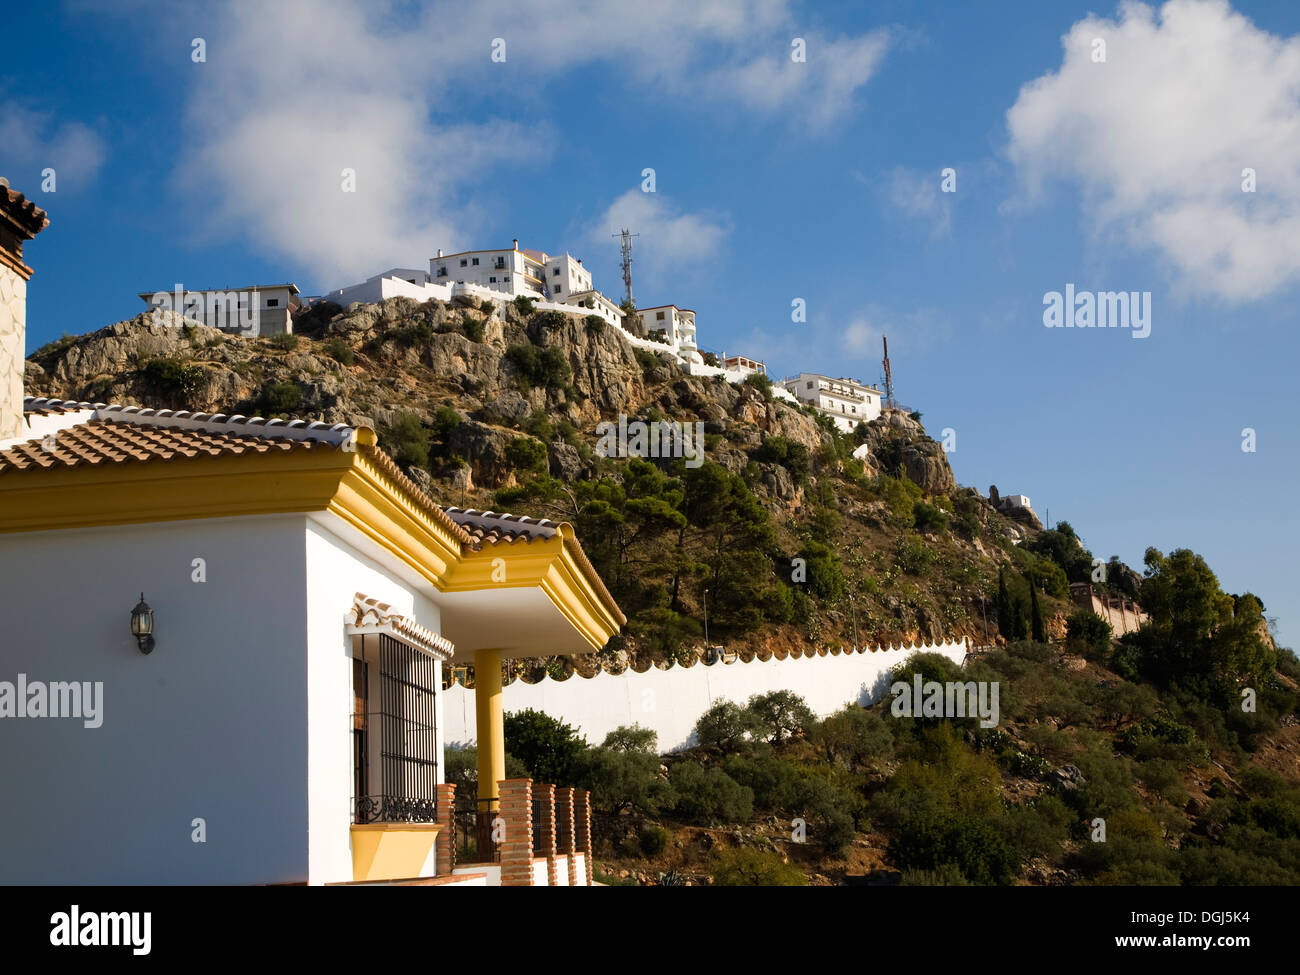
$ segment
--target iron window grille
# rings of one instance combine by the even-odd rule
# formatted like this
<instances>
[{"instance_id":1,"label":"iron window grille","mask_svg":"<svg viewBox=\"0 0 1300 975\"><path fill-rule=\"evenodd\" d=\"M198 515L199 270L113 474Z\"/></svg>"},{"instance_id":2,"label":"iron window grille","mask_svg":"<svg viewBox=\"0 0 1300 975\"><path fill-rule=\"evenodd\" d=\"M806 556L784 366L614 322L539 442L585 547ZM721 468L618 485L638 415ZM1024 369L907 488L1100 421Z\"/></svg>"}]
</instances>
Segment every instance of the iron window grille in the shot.
<instances>
[{"instance_id":1,"label":"iron window grille","mask_svg":"<svg viewBox=\"0 0 1300 975\"><path fill-rule=\"evenodd\" d=\"M353 820L359 824L382 822L434 822L437 818L436 662L432 657L385 634L378 634L377 680L363 679L363 687L356 690L359 709L352 715L356 769L356 794L353 799ZM371 667L359 668L368 674Z\"/></svg>"}]
</instances>

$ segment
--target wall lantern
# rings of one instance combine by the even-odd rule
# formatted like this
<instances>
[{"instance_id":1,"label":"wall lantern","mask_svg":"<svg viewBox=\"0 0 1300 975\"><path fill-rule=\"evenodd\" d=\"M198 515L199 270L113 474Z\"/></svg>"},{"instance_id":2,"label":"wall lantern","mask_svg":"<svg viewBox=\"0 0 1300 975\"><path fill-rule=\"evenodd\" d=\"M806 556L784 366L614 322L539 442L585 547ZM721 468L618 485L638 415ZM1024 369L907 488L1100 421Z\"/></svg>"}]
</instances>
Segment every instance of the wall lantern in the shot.
<instances>
[{"instance_id":1,"label":"wall lantern","mask_svg":"<svg viewBox=\"0 0 1300 975\"><path fill-rule=\"evenodd\" d=\"M140 602L133 608L131 616L131 632L136 637L138 647L142 653L147 654L151 653L155 646L155 641L153 636L154 612L144 600L143 592L141 593Z\"/></svg>"}]
</instances>

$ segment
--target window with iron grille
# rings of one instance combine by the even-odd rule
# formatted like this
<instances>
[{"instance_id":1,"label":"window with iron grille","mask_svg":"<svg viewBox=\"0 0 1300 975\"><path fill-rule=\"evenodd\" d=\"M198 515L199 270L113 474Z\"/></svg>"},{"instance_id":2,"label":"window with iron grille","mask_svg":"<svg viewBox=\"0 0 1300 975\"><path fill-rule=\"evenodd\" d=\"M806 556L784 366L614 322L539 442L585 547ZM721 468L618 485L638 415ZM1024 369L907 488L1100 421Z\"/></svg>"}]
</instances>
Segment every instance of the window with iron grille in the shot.
<instances>
[{"instance_id":1,"label":"window with iron grille","mask_svg":"<svg viewBox=\"0 0 1300 975\"><path fill-rule=\"evenodd\" d=\"M388 635L377 634L377 647L354 665L355 708L353 717L355 793L352 807L355 823L436 821L437 752L436 725L436 661L428 655Z\"/></svg>"}]
</instances>

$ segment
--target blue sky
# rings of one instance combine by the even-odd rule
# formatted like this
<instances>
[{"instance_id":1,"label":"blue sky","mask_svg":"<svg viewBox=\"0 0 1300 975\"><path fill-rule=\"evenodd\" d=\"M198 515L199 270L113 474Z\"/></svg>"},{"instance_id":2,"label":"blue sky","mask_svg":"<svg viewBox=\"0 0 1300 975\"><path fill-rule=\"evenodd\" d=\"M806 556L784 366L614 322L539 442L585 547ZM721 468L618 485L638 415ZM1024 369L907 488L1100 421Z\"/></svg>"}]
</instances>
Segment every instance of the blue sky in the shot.
<instances>
[{"instance_id":1,"label":"blue sky","mask_svg":"<svg viewBox=\"0 0 1300 975\"><path fill-rule=\"evenodd\" d=\"M29 347L137 314L137 291L295 281L307 295L351 284L392 265L423 266L437 248L524 246L582 256L602 291L619 297L617 226L638 230L634 280L639 305L673 302L697 310L701 346L764 358L774 376L806 370L878 380L881 334L889 335L898 397L922 413L930 433L956 432L952 464L960 483L1028 494L1040 516L1070 520L1096 554L1140 564L1145 547L1189 547L1205 556L1227 590L1258 593L1286 645L1300 645L1294 487L1300 479L1293 316L1300 283L1300 6L1261 2L1128 5L873 3L599 4L561 0L520 15L509 5L319 3L176 5L78 3L6 13L10 44L0 82L0 173L50 212L52 226L30 245ZM1080 290L1151 292L1151 331L1043 328L1043 296L1070 283ZM357 170L357 193L340 192L342 167ZM791 322L792 299L807 301L808 322ZM956 170L956 193L940 192L943 168ZM655 169L655 193L641 192L643 169ZM1256 192L1241 192L1245 168L1256 171ZM40 190L46 167L56 170L55 192ZM493 39L505 40L505 62L491 60ZM1243 429L1255 430L1256 451L1242 451ZM806 61L792 60L794 38L804 39ZM206 61L193 61L194 38L203 38Z\"/></svg>"}]
</instances>

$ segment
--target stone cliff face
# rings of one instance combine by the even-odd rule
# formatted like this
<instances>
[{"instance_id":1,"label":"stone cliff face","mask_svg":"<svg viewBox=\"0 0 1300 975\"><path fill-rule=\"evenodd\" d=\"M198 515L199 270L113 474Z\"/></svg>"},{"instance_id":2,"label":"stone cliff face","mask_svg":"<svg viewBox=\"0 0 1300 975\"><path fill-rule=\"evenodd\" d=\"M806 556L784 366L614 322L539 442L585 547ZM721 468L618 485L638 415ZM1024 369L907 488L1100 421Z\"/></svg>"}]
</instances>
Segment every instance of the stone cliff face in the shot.
<instances>
[{"instance_id":1,"label":"stone cliff face","mask_svg":"<svg viewBox=\"0 0 1300 975\"><path fill-rule=\"evenodd\" d=\"M610 419L702 423L709 460L742 477L771 515L788 552L802 544L799 521L830 504L839 511L837 558L860 574L880 577L874 626L881 639L929 639L977 634L979 614L972 587L951 581L915 579L894 567L905 534L951 550L938 565L970 564L974 576L987 577L1008 560L1006 545L1024 535L973 491L959 491L944 451L912 416L892 410L868 425L860 441L868 448L860 473L810 412L770 395L760 385L690 375L670 356L634 347L609 326L580 314L527 313L511 305L395 299L371 305L317 306L295 321L296 340L235 337L168 313L158 322L146 314L39 350L28 360L27 394L233 414L284 414L375 426L385 447L398 456L402 429L415 429L428 446L428 461L405 461L420 484L452 503L492 507L493 493L541 470L567 484L596 476L596 425ZM912 532L871 495L869 479L881 474L904 476L946 511L959 494L971 495L979 527L972 538ZM519 467L517 440L539 440L527 471ZM850 622L843 605L827 609L826 622L847 632ZM799 463L773 461L771 445L802 458ZM873 614L864 599L858 610L860 624Z\"/></svg>"}]
</instances>

